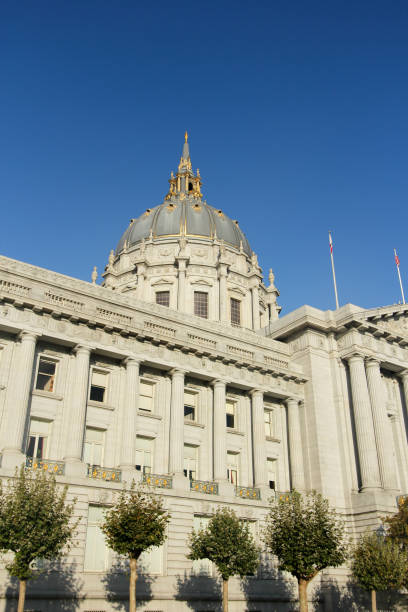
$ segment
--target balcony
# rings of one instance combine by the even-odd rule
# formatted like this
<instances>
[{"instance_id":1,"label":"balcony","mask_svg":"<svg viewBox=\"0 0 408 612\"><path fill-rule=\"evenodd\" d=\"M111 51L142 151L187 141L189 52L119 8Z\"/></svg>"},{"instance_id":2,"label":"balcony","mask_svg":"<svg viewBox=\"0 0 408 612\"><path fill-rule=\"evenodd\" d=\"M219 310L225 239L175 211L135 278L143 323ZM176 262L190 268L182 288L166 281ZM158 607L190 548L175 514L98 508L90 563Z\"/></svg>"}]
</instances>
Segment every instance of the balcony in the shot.
<instances>
[{"instance_id":1,"label":"balcony","mask_svg":"<svg viewBox=\"0 0 408 612\"><path fill-rule=\"evenodd\" d=\"M195 492L207 494L212 495L218 495L218 483L209 481L190 480L190 489Z\"/></svg>"},{"instance_id":2,"label":"balcony","mask_svg":"<svg viewBox=\"0 0 408 612\"><path fill-rule=\"evenodd\" d=\"M88 477L90 478L102 480L110 482L121 482L121 472L122 471L88 464Z\"/></svg>"},{"instance_id":3,"label":"balcony","mask_svg":"<svg viewBox=\"0 0 408 612\"><path fill-rule=\"evenodd\" d=\"M160 475L148 473L143 473L142 477L142 481L146 483L147 485L152 486L159 488L170 489L172 488L172 478L166 475Z\"/></svg>"},{"instance_id":4,"label":"balcony","mask_svg":"<svg viewBox=\"0 0 408 612\"><path fill-rule=\"evenodd\" d=\"M242 498L256 500L260 500L261 498L260 493L260 489L251 487L235 487L235 495Z\"/></svg>"},{"instance_id":5,"label":"balcony","mask_svg":"<svg viewBox=\"0 0 408 612\"><path fill-rule=\"evenodd\" d=\"M289 501L292 495L292 492L290 491L274 491L275 497L275 501Z\"/></svg>"},{"instance_id":6,"label":"balcony","mask_svg":"<svg viewBox=\"0 0 408 612\"><path fill-rule=\"evenodd\" d=\"M60 461L56 461L47 459L39 459L30 457L26 457L26 468L36 470L43 470L51 474L58 475L64 475L65 469L65 463Z\"/></svg>"}]
</instances>

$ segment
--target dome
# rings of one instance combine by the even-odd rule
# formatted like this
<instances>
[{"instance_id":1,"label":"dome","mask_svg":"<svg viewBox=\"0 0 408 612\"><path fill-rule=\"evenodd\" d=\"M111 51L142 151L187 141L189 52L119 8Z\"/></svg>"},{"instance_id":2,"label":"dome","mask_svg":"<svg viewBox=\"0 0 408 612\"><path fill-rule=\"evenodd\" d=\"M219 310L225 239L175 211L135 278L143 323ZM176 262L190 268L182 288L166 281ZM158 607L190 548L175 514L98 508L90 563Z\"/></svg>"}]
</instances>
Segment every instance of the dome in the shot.
<instances>
[{"instance_id":1,"label":"dome","mask_svg":"<svg viewBox=\"0 0 408 612\"><path fill-rule=\"evenodd\" d=\"M242 250L251 257L251 248L245 235L240 228L237 221L230 219L222 210L218 210L195 197L187 195L182 201L179 197L172 197L160 205L146 210L138 219L133 219L119 242L116 251L116 256L123 250L125 243L128 250L144 240L152 239L156 241L172 238L177 239L183 235L189 240L214 239L223 240L228 245L238 250Z\"/></svg>"}]
</instances>

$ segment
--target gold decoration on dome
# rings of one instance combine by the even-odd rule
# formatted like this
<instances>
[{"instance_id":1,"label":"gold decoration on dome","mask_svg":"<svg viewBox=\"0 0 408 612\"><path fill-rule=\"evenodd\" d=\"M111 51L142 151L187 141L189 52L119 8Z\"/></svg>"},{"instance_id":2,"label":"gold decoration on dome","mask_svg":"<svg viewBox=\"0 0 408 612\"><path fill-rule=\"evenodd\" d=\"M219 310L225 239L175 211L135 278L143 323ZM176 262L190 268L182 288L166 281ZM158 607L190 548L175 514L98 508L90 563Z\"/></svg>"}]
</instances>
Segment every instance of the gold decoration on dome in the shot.
<instances>
[{"instance_id":1,"label":"gold decoration on dome","mask_svg":"<svg viewBox=\"0 0 408 612\"><path fill-rule=\"evenodd\" d=\"M185 141L187 144L188 140L188 133L186 129L185 134Z\"/></svg>"}]
</instances>

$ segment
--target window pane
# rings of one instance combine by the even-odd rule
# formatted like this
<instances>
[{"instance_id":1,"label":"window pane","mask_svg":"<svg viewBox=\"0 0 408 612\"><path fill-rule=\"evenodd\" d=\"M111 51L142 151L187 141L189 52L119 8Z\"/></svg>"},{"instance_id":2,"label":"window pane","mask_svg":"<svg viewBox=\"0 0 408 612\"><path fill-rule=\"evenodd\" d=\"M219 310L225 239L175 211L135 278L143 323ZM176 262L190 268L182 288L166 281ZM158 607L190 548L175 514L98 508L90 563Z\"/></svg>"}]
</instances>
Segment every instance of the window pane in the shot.
<instances>
[{"instance_id":1,"label":"window pane","mask_svg":"<svg viewBox=\"0 0 408 612\"><path fill-rule=\"evenodd\" d=\"M33 434L42 434L46 436L49 435L50 431L50 423L51 422L38 419L36 419L32 418L30 422L30 435Z\"/></svg>"},{"instance_id":2,"label":"window pane","mask_svg":"<svg viewBox=\"0 0 408 612\"><path fill-rule=\"evenodd\" d=\"M153 383L149 383L144 381L140 381L140 391L139 389L140 395L141 395L152 398L153 396Z\"/></svg>"},{"instance_id":3,"label":"window pane","mask_svg":"<svg viewBox=\"0 0 408 612\"><path fill-rule=\"evenodd\" d=\"M55 362L46 360L42 358L40 358L38 371L43 374L54 375L55 373L56 368L56 364Z\"/></svg>"},{"instance_id":4,"label":"window pane","mask_svg":"<svg viewBox=\"0 0 408 612\"><path fill-rule=\"evenodd\" d=\"M36 438L32 436L30 436L28 442L26 454L27 456L32 458L34 455L35 442Z\"/></svg>"},{"instance_id":5,"label":"window pane","mask_svg":"<svg viewBox=\"0 0 408 612\"><path fill-rule=\"evenodd\" d=\"M38 370L36 384L36 389L51 392L54 390L54 386L56 366L56 362L45 359L41 357L39 360Z\"/></svg>"},{"instance_id":6,"label":"window pane","mask_svg":"<svg viewBox=\"0 0 408 612\"><path fill-rule=\"evenodd\" d=\"M160 292L156 292L156 303L164 306L169 307L170 299L170 292L168 291L158 291Z\"/></svg>"},{"instance_id":7,"label":"window pane","mask_svg":"<svg viewBox=\"0 0 408 612\"><path fill-rule=\"evenodd\" d=\"M138 436L136 440L136 446L138 450L146 450L150 452L152 451L153 441L151 438L140 437Z\"/></svg>"},{"instance_id":8,"label":"window pane","mask_svg":"<svg viewBox=\"0 0 408 612\"><path fill-rule=\"evenodd\" d=\"M234 415L228 414L226 416L226 425L227 427L232 429L235 428L235 419Z\"/></svg>"},{"instance_id":9,"label":"window pane","mask_svg":"<svg viewBox=\"0 0 408 612\"><path fill-rule=\"evenodd\" d=\"M86 427L86 441L91 442L91 441L103 443L104 439L104 431L98 429Z\"/></svg>"},{"instance_id":10,"label":"window pane","mask_svg":"<svg viewBox=\"0 0 408 612\"><path fill-rule=\"evenodd\" d=\"M241 321L240 310L241 304L240 300L234 299L236 298L231 298L230 302L231 314L231 321L232 325L236 325L239 326L241 325Z\"/></svg>"},{"instance_id":11,"label":"window pane","mask_svg":"<svg viewBox=\"0 0 408 612\"><path fill-rule=\"evenodd\" d=\"M184 394L184 405L196 406L196 400L197 394L193 392L187 391L185 391Z\"/></svg>"},{"instance_id":12,"label":"window pane","mask_svg":"<svg viewBox=\"0 0 408 612\"><path fill-rule=\"evenodd\" d=\"M184 406L184 418L187 420L195 421L195 408L191 406Z\"/></svg>"},{"instance_id":13,"label":"window pane","mask_svg":"<svg viewBox=\"0 0 408 612\"><path fill-rule=\"evenodd\" d=\"M91 385L90 396L90 400L98 402L104 402L105 393L105 389L106 388L93 385Z\"/></svg>"},{"instance_id":14,"label":"window pane","mask_svg":"<svg viewBox=\"0 0 408 612\"><path fill-rule=\"evenodd\" d=\"M86 541L84 567L85 570L102 571L106 570L108 551L104 535L99 525L88 525L87 530Z\"/></svg>"},{"instance_id":15,"label":"window pane","mask_svg":"<svg viewBox=\"0 0 408 612\"><path fill-rule=\"evenodd\" d=\"M187 458L195 460L196 458L196 447L189 445L184 445L184 457Z\"/></svg>"},{"instance_id":16,"label":"window pane","mask_svg":"<svg viewBox=\"0 0 408 612\"><path fill-rule=\"evenodd\" d=\"M36 454L36 458L41 459L45 456L45 438L43 437L38 437L37 449Z\"/></svg>"},{"instance_id":17,"label":"window pane","mask_svg":"<svg viewBox=\"0 0 408 612\"><path fill-rule=\"evenodd\" d=\"M204 292L199 292L195 291L194 294L194 315L204 318L208 318L208 293Z\"/></svg>"}]
</instances>

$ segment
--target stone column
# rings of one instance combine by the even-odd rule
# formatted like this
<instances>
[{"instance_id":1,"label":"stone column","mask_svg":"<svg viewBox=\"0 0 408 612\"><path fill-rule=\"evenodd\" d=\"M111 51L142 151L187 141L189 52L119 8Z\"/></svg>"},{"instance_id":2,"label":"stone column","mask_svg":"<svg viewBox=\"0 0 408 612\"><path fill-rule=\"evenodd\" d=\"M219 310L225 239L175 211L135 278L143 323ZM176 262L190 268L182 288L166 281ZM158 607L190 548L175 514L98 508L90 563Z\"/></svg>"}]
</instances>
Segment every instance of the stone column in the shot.
<instances>
[{"instance_id":1,"label":"stone column","mask_svg":"<svg viewBox=\"0 0 408 612\"><path fill-rule=\"evenodd\" d=\"M228 322L228 314L227 291L227 268L225 264L221 264L219 271L219 313L220 321L224 322Z\"/></svg>"},{"instance_id":2,"label":"stone column","mask_svg":"<svg viewBox=\"0 0 408 612\"><path fill-rule=\"evenodd\" d=\"M226 438L226 382L222 380L214 380L212 384L214 388L214 419L213 417L214 435L213 453L214 459L214 480L217 482L226 483L227 479L227 461Z\"/></svg>"},{"instance_id":3,"label":"stone column","mask_svg":"<svg viewBox=\"0 0 408 612\"><path fill-rule=\"evenodd\" d=\"M377 452L373 421L371 407L370 398L368 390L363 356L359 354L354 354L348 360L350 374L352 398L359 459L362 485L362 490L381 488L381 483L378 465Z\"/></svg>"},{"instance_id":4,"label":"stone column","mask_svg":"<svg viewBox=\"0 0 408 612\"><path fill-rule=\"evenodd\" d=\"M405 405L408 411L408 370L404 370L401 374L401 378L402 380L404 393Z\"/></svg>"},{"instance_id":5,"label":"stone column","mask_svg":"<svg viewBox=\"0 0 408 612\"><path fill-rule=\"evenodd\" d=\"M186 309L185 295L186 291L186 259L178 259L178 299L177 310L184 312Z\"/></svg>"},{"instance_id":6,"label":"stone column","mask_svg":"<svg viewBox=\"0 0 408 612\"><path fill-rule=\"evenodd\" d=\"M185 371L177 369L171 371L172 378L171 399L170 428L170 473L176 476L183 476L184 460L184 389Z\"/></svg>"},{"instance_id":7,"label":"stone column","mask_svg":"<svg viewBox=\"0 0 408 612\"><path fill-rule=\"evenodd\" d=\"M134 358L130 357L125 360L126 368L126 388L125 397L122 415L122 430L120 467L122 471L131 471L135 470L135 457L136 427L137 413L139 397L139 373L140 361Z\"/></svg>"},{"instance_id":8,"label":"stone column","mask_svg":"<svg viewBox=\"0 0 408 612\"><path fill-rule=\"evenodd\" d=\"M258 285L251 287L252 305L252 315L253 329L257 331L260 327L259 304L259 298Z\"/></svg>"},{"instance_id":9,"label":"stone column","mask_svg":"<svg viewBox=\"0 0 408 612\"><path fill-rule=\"evenodd\" d=\"M386 402L383 383L380 371L380 363L377 359L371 358L366 361L366 370L369 394L371 399L371 405L374 424L374 428L381 479L384 489L389 489L396 491L398 488L392 452L392 448L393 444L390 425L386 409Z\"/></svg>"},{"instance_id":10,"label":"stone column","mask_svg":"<svg viewBox=\"0 0 408 612\"><path fill-rule=\"evenodd\" d=\"M34 360L37 335L31 332L23 331L20 335L20 345L16 351L16 345L14 349L12 365L12 386L10 389L10 393L7 397L4 428L6 432L7 443L3 450L2 466L8 468L13 468L20 464L24 461L23 447L24 437L24 432L27 416L31 384L34 364Z\"/></svg>"},{"instance_id":11,"label":"stone column","mask_svg":"<svg viewBox=\"0 0 408 612\"><path fill-rule=\"evenodd\" d=\"M286 400L288 412L288 428L289 446L290 466L291 484L292 488L302 492L305 488L305 482L303 462L302 443L299 409L299 401L293 398L289 398Z\"/></svg>"},{"instance_id":12,"label":"stone column","mask_svg":"<svg viewBox=\"0 0 408 612\"><path fill-rule=\"evenodd\" d=\"M266 487L267 483L266 464L266 451L265 436L263 392L260 390L253 390L249 393L252 397L252 440L253 448L254 470L254 487Z\"/></svg>"},{"instance_id":13,"label":"stone column","mask_svg":"<svg viewBox=\"0 0 408 612\"><path fill-rule=\"evenodd\" d=\"M77 345L74 350L76 354L74 372L75 372L71 390L69 429L66 433L67 437L66 450L64 459L66 463L66 474L71 475L82 476L86 474L86 467L82 461L82 456L88 394L88 388L91 347Z\"/></svg>"}]
</instances>

